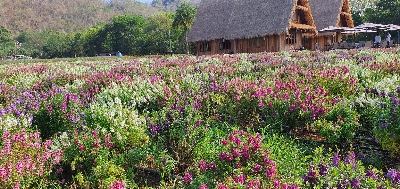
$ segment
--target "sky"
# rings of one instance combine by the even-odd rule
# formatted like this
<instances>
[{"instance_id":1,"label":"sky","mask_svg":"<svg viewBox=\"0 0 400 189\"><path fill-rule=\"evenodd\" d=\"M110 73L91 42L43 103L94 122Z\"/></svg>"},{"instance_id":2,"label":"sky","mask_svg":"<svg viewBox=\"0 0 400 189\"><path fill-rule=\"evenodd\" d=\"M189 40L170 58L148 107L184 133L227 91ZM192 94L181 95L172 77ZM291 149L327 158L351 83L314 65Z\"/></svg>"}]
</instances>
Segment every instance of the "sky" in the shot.
<instances>
[{"instance_id":1,"label":"sky","mask_svg":"<svg viewBox=\"0 0 400 189\"><path fill-rule=\"evenodd\" d=\"M151 0L137 0L138 2L147 3L151 3L153 1Z\"/></svg>"}]
</instances>

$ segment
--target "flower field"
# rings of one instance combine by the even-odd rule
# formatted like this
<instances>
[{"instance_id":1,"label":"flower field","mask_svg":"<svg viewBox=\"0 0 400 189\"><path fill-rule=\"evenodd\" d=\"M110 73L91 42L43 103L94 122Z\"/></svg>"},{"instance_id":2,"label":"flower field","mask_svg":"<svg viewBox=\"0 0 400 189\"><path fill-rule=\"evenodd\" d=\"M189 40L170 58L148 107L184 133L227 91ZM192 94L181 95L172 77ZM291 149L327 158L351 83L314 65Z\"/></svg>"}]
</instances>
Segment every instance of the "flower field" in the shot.
<instances>
[{"instance_id":1,"label":"flower field","mask_svg":"<svg viewBox=\"0 0 400 189\"><path fill-rule=\"evenodd\" d=\"M0 143L0 188L197 188L201 189L212 188L269 188L284 189L307 188L400 188L400 48L385 49L315 52L311 51L272 53L223 55L207 57L179 56L97 60L77 59L69 61L4 63L0 65L0 126L2 139Z\"/></svg>"}]
</instances>

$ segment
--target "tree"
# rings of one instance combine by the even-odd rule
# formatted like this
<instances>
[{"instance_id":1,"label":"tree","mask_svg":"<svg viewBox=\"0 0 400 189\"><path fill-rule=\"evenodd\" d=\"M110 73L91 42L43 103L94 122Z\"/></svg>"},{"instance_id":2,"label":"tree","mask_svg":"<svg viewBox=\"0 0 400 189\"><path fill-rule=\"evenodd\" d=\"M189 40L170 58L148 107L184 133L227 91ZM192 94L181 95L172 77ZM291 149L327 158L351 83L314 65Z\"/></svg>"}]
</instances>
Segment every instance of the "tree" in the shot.
<instances>
[{"instance_id":1,"label":"tree","mask_svg":"<svg viewBox=\"0 0 400 189\"><path fill-rule=\"evenodd\" d=\"M375 7L375 3L378 1L376 0L349 0L350 6L351 4L351 9L355 12L359 12L362 16L364 13L365 9L370 8L374 9Z\"/></svg>"},{"instance_id":2,"label":"tree","mask_svg":"<svg viewBox=\"0 0 400 189\"><path fill-rule=\"evenodd\" d=\"M365 12L365 17L368 22L378 23L383 24L400 24L400 0L380 0L375 3L376 8L374 9L366 9Z\"/></svg>"},{"instance_id":3,"label":"tree","mask_svg":"<svg viewBox=\"0 0 400 189\"><path fill-rule=\"evenodd\" d=\"M44 56L49 57L71 57L71 47L72 35L55 32L54 33L50 33L43 47L43 50Z\"/></svg>"},{"instance_id":4,"label":"tree","mask_svg":"<svg viewBox=\"0 0 400 189\"><path fill-rule=\"evenodd\" d=\"M118 16L113 18L111 23L105 26L105 31L107 35L107 39L106 43L110 44L113 51L120 51L127 54L140 54L141 49L140 48L140 41L143 41L144 34L144 30L146 21L141 15L124 15Z\"/></svg>"},{"instance_id":5,"label":"tree","mask_svg":"<svg viewBox=\"0 0 400 189\"><path fill-rule=\"evenodd\" d=\"M198 8L193 6L189 3L186 3L184 2L180 4L176 11L174 20L172 25L173 25L174 28L181 27L182 27L185 33L186 51L188 55L189 53L189 46L187 42L188 34L190 28L194 20L194 18L197 12Z\"/></svg>"},{"instance_id":6,"label":"tree","mask_svg":"<svg viewBox=\"0 0 400 189\"><path fill-rule=\"evenodd\" d=\"M146 35L145 44L142 46L143 50L143 54L160 54L171 51L170 46L170 36L175 32L171 32L173 19L174 19L174 14L172 13L161 13L148 17L146 27L144 31ZM171 41L171 47L173 42L175 44L176 43Z\"/></svg>"},{"instance_id":7,"label":"tree","mask_svg":"<svg viewBox=\"0 0 400 189\"><path fill-rule=\"evenodd\" d=\"M2 26L0 26L0 58L5 58L7 56L10 49L10 48L14 48L14 45L11 38L11 32L4 27Z\"/></svg>"}]
</instances>

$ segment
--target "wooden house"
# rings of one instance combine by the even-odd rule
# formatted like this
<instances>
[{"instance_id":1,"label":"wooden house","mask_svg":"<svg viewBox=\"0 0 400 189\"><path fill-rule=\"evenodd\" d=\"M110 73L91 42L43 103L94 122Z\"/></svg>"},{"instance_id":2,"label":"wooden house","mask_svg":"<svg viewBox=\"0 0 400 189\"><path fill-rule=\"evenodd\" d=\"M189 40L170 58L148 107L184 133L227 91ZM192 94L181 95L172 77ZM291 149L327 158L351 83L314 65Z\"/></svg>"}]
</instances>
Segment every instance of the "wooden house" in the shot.
<instances>
[{"instance_id":1,"label":"wooden house","mask_svg":"<svg viewBox=\"0 0 400 189\"><path fill-rule=\"evenodd\" d=\"M196 49L197 55L206 55L231 53L253 53L266 51L271 52L299 49L303 47L311 49L313 44L309 43L306 47L303 41L307 36L316 36L317 32L316 28L308 0L202 0L188 37L188 42L196 43ZM322 1L332 1L330 0L319 0Z\"/></svg>"},{"instance_id":2,"label":"wooden house","mask_svg":"<svg viewBox=\"0 0 400 189\"><path fill-rule=\"evenodd\" d=\"M319 31L330 26L341 27L346 27L353 28L354 24L350 10L349 0L309 0L309 2L312 12L315 24L318 31ZM326 50L328 44L332 44L336 42L342 42L342 34L339 32L319 32L317 36L310 38L303 39L311 42L312 46L311 50L315 50L315 44L318 43L319 47Z\"/></svg>"}]
</instances>

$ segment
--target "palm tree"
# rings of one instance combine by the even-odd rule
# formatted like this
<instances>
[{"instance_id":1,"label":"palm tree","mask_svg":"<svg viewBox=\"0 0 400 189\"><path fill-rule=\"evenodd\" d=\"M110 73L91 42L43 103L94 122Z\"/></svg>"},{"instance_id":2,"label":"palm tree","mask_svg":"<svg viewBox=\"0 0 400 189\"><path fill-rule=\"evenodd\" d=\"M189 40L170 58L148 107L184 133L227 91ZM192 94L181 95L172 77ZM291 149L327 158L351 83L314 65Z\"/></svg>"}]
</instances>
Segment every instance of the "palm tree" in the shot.
<instances>
[{"instance_id":1,"label":"palm tree","mask_svg":"<svg viewBox=\"0 0 400 189\"><path fill-rule=\"evenodd\" d=\"M173 23L173 27L175 28L179 27L183 27L183 29L185 33L185 41L187 54L189 54L189 52L187 40L189 30L192 24L198 8L199 7L193 6L189 3L184 2L180 4L176 11L175 16Z\"/></svg>"}]
</instances>

